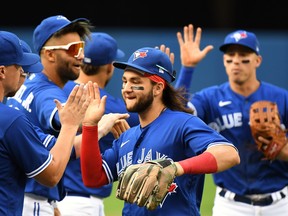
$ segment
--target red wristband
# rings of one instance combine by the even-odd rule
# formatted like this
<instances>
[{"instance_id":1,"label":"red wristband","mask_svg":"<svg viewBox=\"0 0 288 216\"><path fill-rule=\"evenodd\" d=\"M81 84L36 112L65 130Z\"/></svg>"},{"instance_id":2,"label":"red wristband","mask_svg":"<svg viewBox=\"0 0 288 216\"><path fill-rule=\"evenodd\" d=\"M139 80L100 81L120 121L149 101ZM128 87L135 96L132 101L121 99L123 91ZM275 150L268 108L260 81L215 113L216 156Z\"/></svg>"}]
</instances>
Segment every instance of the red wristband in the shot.
<instances>
[{"instance_id":1,"label":"red wristband","mask_svg":"<svg viewBox=\"0 0 288 216\"><path fill-rule=\"evenodd\" d=\"M213 173L217 172L217 162L214 156L209 152L205 152L200 155L180 161L179 162L183 169L185 174L204 174Z\"/></svg>"}]
</instances>

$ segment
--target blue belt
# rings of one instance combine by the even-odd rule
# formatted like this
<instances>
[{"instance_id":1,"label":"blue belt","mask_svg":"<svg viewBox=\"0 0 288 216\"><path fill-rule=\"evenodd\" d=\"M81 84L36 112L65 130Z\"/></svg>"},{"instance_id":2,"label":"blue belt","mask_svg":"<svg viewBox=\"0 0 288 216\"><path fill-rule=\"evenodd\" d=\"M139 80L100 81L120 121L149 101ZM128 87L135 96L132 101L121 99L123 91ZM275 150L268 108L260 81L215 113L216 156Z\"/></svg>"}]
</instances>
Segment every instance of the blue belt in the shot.
<instances>
[{"instance_id":1,"label":"blue belt","mask_svg":"<svg viewBox=\"0 0 288 216\"><path fill-rule=\"evenodd\" d=\"M88 194L77 192L67 192L66 195L69 196L78 196L83 197L90 198L90 194Z\"/></svg>"},{"instance_id":2,"label":"blue belt","mask_svg":"<svg viewBox=\"0 0 288 216\"><path fill-rule=\"evenodd\" d=\"M235 201L240 202L252 205L259 206L267 206L272 204L273 203L273 199L271 195L268 196L264 198L258 199L254 199L244 196L236 194L235 193L234 200ZM225 195L227 192L227 190L226 189L222 189L219 193L220 196L225 197ZM280 192L281 198L282 199L286 197L286 195L282 192Z\"/></svg>"}]
</instances>

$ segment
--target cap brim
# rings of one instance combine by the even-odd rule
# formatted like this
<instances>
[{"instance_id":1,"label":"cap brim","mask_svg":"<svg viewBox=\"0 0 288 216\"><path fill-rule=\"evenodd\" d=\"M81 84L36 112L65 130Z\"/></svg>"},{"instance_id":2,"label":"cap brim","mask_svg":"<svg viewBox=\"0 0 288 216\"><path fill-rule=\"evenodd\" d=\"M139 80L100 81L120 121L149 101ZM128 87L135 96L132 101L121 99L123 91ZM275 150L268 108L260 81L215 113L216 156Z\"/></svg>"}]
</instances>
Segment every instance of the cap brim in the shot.
<instances>
[{"instance_id":1,"label":"cap brim","mask_svg":"<svg viewBox=\"0 0 288 216\"><path fill-rule=\"evenodd\" d=\"M40 62L40 58L37 54L29 53L23 53L23 57L22 60L16 63L17 64L21 66L27 66L32 65L38 62L39 60Z\"/></svg>"},{"instance_id":2,"label":"cap brim","mask_svg":"<svg viewBox=\"0 0 288 216\"><path fill-rule=\"evenodd\" d=\"M233 44L224 44L226 45L221 45L219 48L220 51L225 52L228 46Z\"/></svg>"},{"instance_id":3,"label":"cap brim","mask_svg":"<svg viewBox=\"0 0 288 216\"><path fill-rule=\"evenodd\" d=\"M232 45L237 45L248 48L250 50L252 51L250 52L253 52L257 54L257 52L255 51L250 47L240 43L226 43L228 44L223 44L223 45L219 47L219 50L225 53L228 47Z\"/></svg>"},{"instance_id":4,"label":"cap brim","mask_svg":"<svg viewBox=\"0 0 288 216\"><path fill-rule=\"evenodd\" d=\"M146 72L151 74L155 74L153 72L149 71L146 69L138 65L133 64L124 62L115 61L114 63L113 61L113 66L120 69L125 69L126 67L130 67L136 70L136 71L141 73L142 72Z\"/></svg>"},{"instance_id":5,"label":"cap brim","mask_svg":"<svg viewBox=\"0 0 288 216\"><path fill-rule=\"evenodd\" d=\"M43 69L43 64L42 66L41 62L38 61L37 63L27 66L23 66L23 68L24 72L37 73L41 72Z\"/></svg>"}]
</instances>

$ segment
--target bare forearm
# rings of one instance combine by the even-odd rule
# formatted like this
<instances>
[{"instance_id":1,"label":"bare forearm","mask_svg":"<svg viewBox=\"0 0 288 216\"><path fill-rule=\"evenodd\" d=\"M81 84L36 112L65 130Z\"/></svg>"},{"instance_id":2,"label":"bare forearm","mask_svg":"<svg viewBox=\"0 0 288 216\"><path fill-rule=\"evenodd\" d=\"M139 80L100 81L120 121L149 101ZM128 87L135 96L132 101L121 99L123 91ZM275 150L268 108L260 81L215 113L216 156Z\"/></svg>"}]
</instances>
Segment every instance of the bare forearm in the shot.
<instances>
[{"instance_id":1,"label":"bare forearm","mask_svg":"<svg viewBox=\"0 0 288 216\"><path fill-rule=\"evenodd\" d=\"M72 148L75 135L77 131L78 126L75 126L75 128L68 127L62 126L61 131L55 144L51 150L50 153L51 153L53 157L52 161L46 169L35 177L36 180L42 184L43 184L49 187L54 187L59 182L62 177L68 162L70 158Z\"/></svg>"},{"instance_id":2,"label":"bare forearm","mask_svg":"<svg viewBox=\"0 0 288 216\"><path fill-rule=\"evenodd\" d=\"M76 125L73 130L70 128L63 126L62 126L61 130L57 139L57 141L53 148L50 151L53 156L53 162L55 163L54 168L54 172L53 172L56 177L60 179L62 176L69 160L70 158L72 148L77 130L77 129Z\"/></svg>"}]
</instances>

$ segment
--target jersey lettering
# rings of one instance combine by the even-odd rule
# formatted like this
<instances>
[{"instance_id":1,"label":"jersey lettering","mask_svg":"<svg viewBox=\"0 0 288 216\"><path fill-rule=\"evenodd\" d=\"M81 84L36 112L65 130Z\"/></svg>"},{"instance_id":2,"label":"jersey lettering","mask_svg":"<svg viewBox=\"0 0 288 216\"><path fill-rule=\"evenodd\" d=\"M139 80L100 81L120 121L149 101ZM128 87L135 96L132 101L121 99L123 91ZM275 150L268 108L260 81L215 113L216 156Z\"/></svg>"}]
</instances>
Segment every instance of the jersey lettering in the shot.
<instances>
[{"instance_id":1,"label":"jersey lettering","mask_svg":"<svg viewBox=\"0 0 288 216\"><path fill-rule=\"evenodd\" d=\"M30 104L31 104L34 98L34 96L33 92L31 92L26 99L27 100L23 100L22 105L28 112L31 112Z\"/></svg>"},{"instance_id":2,"label":"jersey lettering","mask_svg":"<svg viewBox=\"0 0 288 216\"><path fill-rule=\"evenodd\" d=\"M26 89L26 86L22 85L21 85L20 89L17 91L13 98L13 100L14 98L17 102L22 103L22 99L21 99Z\"/></svg>"},{"instance_id":3,"label":"jersey lettering","mask_svg":"<svg viewBox=\"0 0 288 216\"><path fill-rule=\"evenodd\" d=\"M34 98L34 95L32 91L24 101L22 98L24 93L27 88L25 85L22 85L15 95L14 95L13 99L15 100L22 105L24 109L28 111L30 114L31 112L30 104L32 103L32 102Z\"/></svg>"},{"instance_id":4,"label":"jersey lettering","mask_svg":"<svg viewBox=\"0 0 288 216\"><path fill-rule=\"evenodd\" d=\"M153 159L153 153L152 149L149 149L147 152L145 148L142 148L141 150L141 154L139 159L137 159L137 162L138 164L143 163L147 161L156 159L169 158L164 154L162 154L158 152L154 152L155 156ZM133 151L131 151L124 155L120 158L119 163L118 161L116 165L118 176L125 168L133 163L132 159L133 155Z\"/></svg>"},{"instance_id":5,"label":"jersey lettering","mask_svg":"<svg viewBox=\"0 0 288 216\"><path fill-rule=\"evenodd\" d=\"M212 128L218 132L220 132L226 129L230 129L236 127L240 127L243 125L242 118L242 113L240 112L230 114L222 115L221 118L217 118L216 117L215 122L210 122L208 125Z\"/></svg>"}]
</instances>

